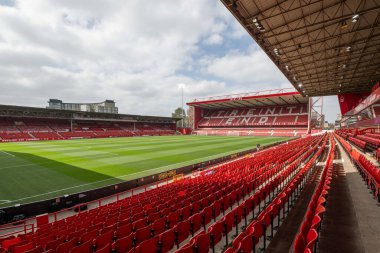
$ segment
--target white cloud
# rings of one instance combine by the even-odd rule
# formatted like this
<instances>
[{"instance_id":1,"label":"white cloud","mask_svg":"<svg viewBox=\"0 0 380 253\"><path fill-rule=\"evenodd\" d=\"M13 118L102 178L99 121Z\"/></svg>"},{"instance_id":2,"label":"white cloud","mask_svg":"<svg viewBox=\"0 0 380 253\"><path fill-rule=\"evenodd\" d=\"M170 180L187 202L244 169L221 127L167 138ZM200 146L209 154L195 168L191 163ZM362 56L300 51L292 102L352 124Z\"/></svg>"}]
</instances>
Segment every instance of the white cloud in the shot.
<instances>
[{"instance_id":1,"label":"white cloud","mask_svg":"<svg viewBox=\"0 0 380 253\"><path fill-rule=\"evenodd\" d=\"M210 45L215 45L222 44L223 42L223 37L219 34L214 34L210 35L205 41L205 44Z\"/></svg>"},{"instance_id":2,"label":"white cloud","mask_svg":"<svg viewBox=\"0 0 380 253\"><path fill-rule=\"evenodd\" d=\"M18 0L14 7L0 5L0 86L2 91L0 95L1 103L44 106L48 98L53 97L71 101L96 101L108 98L115 99L123 112L169 115L175 103L177 90L172 87L183 81L189 86L188 96L206 95L223 86L222 82L202 80L195 77L186 77L176 74L180 69L192 69L192 54L197 51L201 41L212 34L210 43L219 43L224 39L219 35L228 27L225 23L226 10L219 2L204 0L189 1L183 0L174 2L170 0L156 1L140 1L136 0L122 1L88 0L84 1L64 0L55 1L41 0Z\"/></svg>"},{"instance_id":3,"label":"white cloud","mask_svg":"<svg viewBox=\"0 0 380 253\"><path fill-rule=\"evenodd\" d=\"M286 78L262 50L251 48L248 52L232 51L220 58L210 58L206 59L202 62L204 71L218 78L227 80L232 83L243 86L245 88L251 88L247 91L256 90L261 90L271 88L276 88L292 87Z\"/></svg>"},{"instance_id":4,"label":"white cloud","mask_svg":"<svg viewBox=\"0 0 380 253\"><path fill-rule=\"evenodd\" d=\"M71 102L88 102L114 98L122 113L135 113L159 115L169 115L180 102L180 91L177 87L179 83L186 83L185 100L189 101L196 97L230 93L236 91L245 92L283 85L288 82L263 53L251 50L246 53L244 49L237 48L220 58L213 58L201 47L205 45L222 45L227 41L249 36L220 2L212 0L160 0L130 0L126 1L108 0L16 0L6 0L7 4L0 5L0 103L44 107L48 98L58 98ZM201 76L180 74L184 72L199 73L199 65L202 66ZM195 56L199 51L203 54L199 62Z\"/></svg>"}]
</instances>

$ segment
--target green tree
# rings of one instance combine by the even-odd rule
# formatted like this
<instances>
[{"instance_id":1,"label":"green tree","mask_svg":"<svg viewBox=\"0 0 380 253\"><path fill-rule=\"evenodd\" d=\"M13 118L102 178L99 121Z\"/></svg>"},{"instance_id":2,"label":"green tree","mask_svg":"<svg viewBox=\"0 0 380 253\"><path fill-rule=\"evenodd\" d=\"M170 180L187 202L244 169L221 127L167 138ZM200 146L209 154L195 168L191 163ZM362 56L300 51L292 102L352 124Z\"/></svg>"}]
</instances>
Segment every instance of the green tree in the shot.
<instances>
[{"instance_id":1,"label":"green tree","mask_svg":"<svg viewBox=\"0 0 380 253\"><path fill-rule=\"evenodd\" d=\"M172 114L172 117L178 118L182 118L183 117L183 119L181 119L181 120L177 122L177 127L182 127L182 121L184 121L183 124L184 127L188 127L188 116L186 114L185 110L181 109L183 108L178 107Z\"/></svg>"}]
</instances>

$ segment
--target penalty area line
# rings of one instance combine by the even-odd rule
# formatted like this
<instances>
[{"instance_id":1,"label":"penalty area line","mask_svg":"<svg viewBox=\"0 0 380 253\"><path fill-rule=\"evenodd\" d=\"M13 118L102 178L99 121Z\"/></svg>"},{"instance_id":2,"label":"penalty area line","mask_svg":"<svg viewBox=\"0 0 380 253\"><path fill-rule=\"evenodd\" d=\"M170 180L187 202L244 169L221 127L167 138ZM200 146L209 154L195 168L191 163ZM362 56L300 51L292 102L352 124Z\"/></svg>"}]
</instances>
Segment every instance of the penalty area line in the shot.
<instances>
[{"instance_id":1,"label":"penalty area line","mask_svg":"<svg viewBox=\"0 0 380 253\"><path fill-rule=\"evenodd\" d=\"M5 151L0 151L0 153L3 153L9 156L14 157L16 156L12 154Z\"/></svg>"},{"instance_id":2,"label":"penalty area line","mask_svg":"<svg viewBox=\"0 0 380 253\"><path fill-rule=\"evenodd\" d=\"M95 184L114 180L118 180L126 178L129 178L134 175L143 174L150 175L145 173L151 171L158 171L159 173L164 172L163 168L167 168L169 170L176 169L178 165L185 164L189 164L201 162L211 158L215 158L220 157L247 150L247 148L241 148L243 149L238 149L220 153L204 157L202 157L190 160L159 167L149 169L133 173L129 173L124 175L92 182L73 186L48 192L43 193L30 196L14 200L7 202L8 203L12 203L34 198L53 194L61 192L64 192L68 190L79 188ZM267 145L274 143L275 141L266 143L264 144ZM76 193L70 193L68 194L78 194ZM130 178L133 179L134 177ZM102 187L104 186L99 186Z\"/></svg>"}]
</instances>

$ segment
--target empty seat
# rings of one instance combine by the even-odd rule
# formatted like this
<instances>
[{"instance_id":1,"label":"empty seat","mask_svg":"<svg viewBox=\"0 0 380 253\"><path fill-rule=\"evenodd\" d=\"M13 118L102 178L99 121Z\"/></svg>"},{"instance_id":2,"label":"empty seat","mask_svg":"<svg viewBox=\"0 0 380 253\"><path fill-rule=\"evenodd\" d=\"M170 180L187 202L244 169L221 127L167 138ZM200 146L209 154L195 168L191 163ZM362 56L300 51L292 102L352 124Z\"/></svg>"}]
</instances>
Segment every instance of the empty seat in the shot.
<instances>
[{"instance_id":1,"label":"empty seat","mask_svg":"<svg viewBox=\"0 0 380 253\"><path fill-rule=\"evenodd\" d=\"M161 248L162 252L160 253L165 253L169 251L174 247L175 241L175 235L174 228L166 231L159 235L159 241Z\"/></svg>"},{"instance_id":2,"label":"empty seat","mask_svg":"<svg viewBox=\"0 0 380 253\"><path fill-rule=\"evenodd\" d=\"M177 244L181 243L183 241L189 236L191 227L190 224L191 223L187 220L180 222L176 225L175 229Z\"/></svg>"},{"instance_id":3,"label":"empty seat","mask_svg":"<svg viewBox=\"0 0 380 253\"><path fill-rule=\"evenodd\" d=\"M158 252L159 247L158 246L158 237L153 237L153 238L146 240L136 247L135 253L153 253Z\"/></svg>"},{"instance_id":4,"label":"empty seat","mask_svg":"<svg viewBox=\"0 0 380 253\"><path fill-rule=\"evenodd\" d=\"M149 239L151 236L151 226L146 226L146 227L139 229L134 233L134 237L135 243L136 245L144 241L145 240Z\"/></svg>"},{"instance_id":5,"label":"empty seat","mask_svg":"<svg viewBox=\"0 0 380 253\"><path fill-rule=\"evenodd\" d=\"M87 241L82 244L71 249L70 253L92 253L93 249L92 247L92 243L91 241Z\"/></svg>"},{"instance_id":6,"label":"empty seat","mask_svg":"<svg viewBox=\"0 0 380 253\"><path fill-rule=\"evenodd\" d=\"M166 226L166 218L164 217L159 219L154 222L153 222L152 226L152 230L155 236L156 235L161 234L164 230L165 232Z\"/></svg>"},{"instance_id":7,"label":"empty seat","mask_svg":"<svg viewBox=\"0 0 380 253\"><path fill-rule=\"evenodd\" d=\"M117 253L121 253L128 252L133 248L133 234L129 234L131 235L121 238L117 239L112 245L112 249Z\"/></svg>"}]
</instances>

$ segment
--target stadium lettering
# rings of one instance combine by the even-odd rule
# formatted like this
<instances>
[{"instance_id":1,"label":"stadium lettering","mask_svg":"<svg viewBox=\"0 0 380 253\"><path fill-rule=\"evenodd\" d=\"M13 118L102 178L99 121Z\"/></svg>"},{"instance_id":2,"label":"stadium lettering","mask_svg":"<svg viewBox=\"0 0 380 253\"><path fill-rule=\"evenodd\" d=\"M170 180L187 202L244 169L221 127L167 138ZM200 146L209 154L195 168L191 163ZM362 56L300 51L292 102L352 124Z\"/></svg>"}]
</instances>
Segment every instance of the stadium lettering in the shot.
<instances>
[{"instance_id":1,"label":"stadium lettering","mask_svg":"<svg viewBox=\"0 0 380 253\"><path fill-rule=\"evenodd\" d=\"M272 107L273 108L267 108L267 110L265 114L269 114L273 115L275 112L276 108Z\"/></svg>"},{"instance_id":2,"label":"stadium lettering","mask_svg":"<svg viewBox=\"0 0 380 253\"><path fill-rule=\"evenodd\" d=\"M231 125L233 120L235 119L233 118L228 118L228 119L225 124L227 125Z\"/></svg>"},{"instance_id":3,"label":"stadium lettering","mask_svg":"<svg viewBox=\"0 0 380 253\"><path fill-rule=\"evenodd\" d=\"M266 123L268 121L268 117L261 117L258 123L263 124L261 123Z\"/></svg>"},{"instance_id":4,"label":"stadium lettering","mask_svg":"<svg viewBox=\"0 0 380 253\"><path fill-rule=\"evenodd\" d=\"M254 115L254 111L257 109L249 109L246 115L247 116L253 116Z\"/></svg>"},{"instance_id":5,"label":"stadium lettering","mask_svg":"<svg viewBox=\"0 0 380 253\"><path fill-rule=\"evenodd\" d=\"M251 118L250 117L246 118L248 117L244 117L241 122L241 124L245 123L243 124L248 125Z\"/></svg>"},{"instance_id":6,"label":"stadium lettering","mask_svg":"<svg viewBox=\"0 0 380 253\"><path fill-rule=\"evenodd\" d=\"M297 108L295 107L297 106L290 106L286 108L289 110L289 114L292 114L293 109Z\"/></svg>"}]
</instances>

